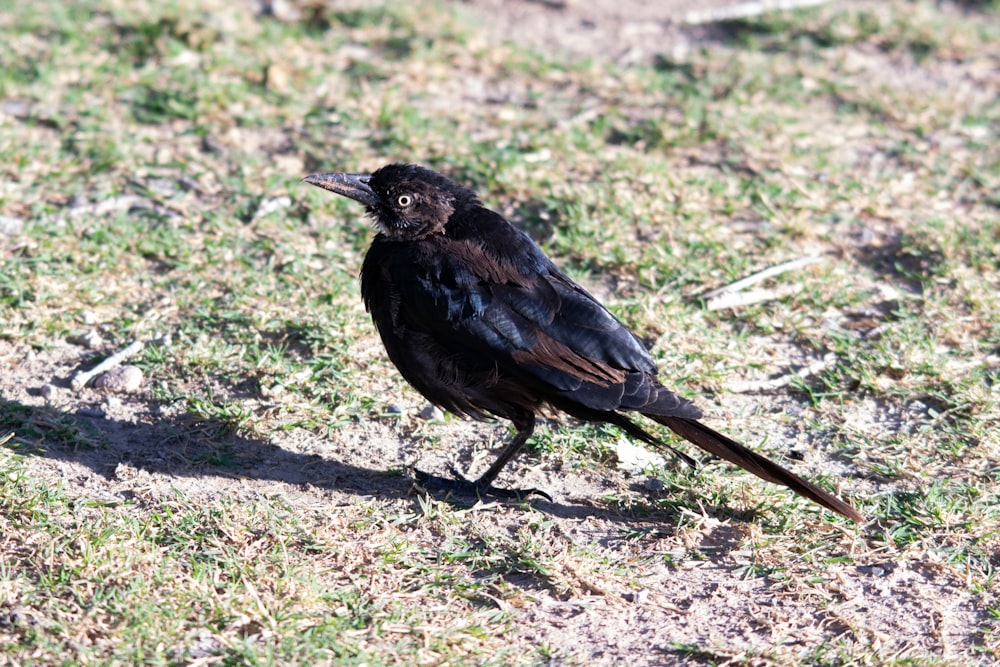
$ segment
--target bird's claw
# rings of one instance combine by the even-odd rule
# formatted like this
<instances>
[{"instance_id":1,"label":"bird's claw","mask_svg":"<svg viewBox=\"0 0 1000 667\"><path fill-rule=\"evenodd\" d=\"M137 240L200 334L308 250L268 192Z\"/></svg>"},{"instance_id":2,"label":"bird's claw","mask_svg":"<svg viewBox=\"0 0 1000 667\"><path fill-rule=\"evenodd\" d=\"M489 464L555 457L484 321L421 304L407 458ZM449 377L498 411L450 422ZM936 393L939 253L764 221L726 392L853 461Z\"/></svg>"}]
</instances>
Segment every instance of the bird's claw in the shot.
<instances>
[{"instance_id":1,"label":"bird's claw","mask_svg":"<svg viewBox=\"0 0 1000 667\"><path fill-rule=\"evenodd\" d=\"M455 478L449 479L414 469L414 477L417 484L423 489L429 492L443 492L454 495L484 499L490 498L521 501L533 496L539 496L552 503L552 497L547 493L538 489L509 489L481 484L477 481L472 481L467 479L453 467L449 469Z\"/></svg>"}]
</instances>

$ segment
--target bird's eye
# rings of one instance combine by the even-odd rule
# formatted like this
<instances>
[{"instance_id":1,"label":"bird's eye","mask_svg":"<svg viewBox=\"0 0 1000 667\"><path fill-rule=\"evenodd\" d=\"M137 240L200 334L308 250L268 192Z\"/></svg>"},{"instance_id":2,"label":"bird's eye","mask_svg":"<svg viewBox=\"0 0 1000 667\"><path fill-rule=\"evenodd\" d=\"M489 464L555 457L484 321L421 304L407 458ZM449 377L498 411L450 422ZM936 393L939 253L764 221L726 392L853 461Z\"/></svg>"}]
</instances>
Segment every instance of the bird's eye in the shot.
<instances>
[{"instance_id":1,"label":"bird's eye","mask_svg":"<svg viewBox=\"0 0 1000 667\"><path fill-rule=\"evenodd\" d=\"M407 207L411 204L413 200L411 196L403 194L405 195L400 195L397 199L397 204L401 207Z\"/></svg>"}]
</instances>

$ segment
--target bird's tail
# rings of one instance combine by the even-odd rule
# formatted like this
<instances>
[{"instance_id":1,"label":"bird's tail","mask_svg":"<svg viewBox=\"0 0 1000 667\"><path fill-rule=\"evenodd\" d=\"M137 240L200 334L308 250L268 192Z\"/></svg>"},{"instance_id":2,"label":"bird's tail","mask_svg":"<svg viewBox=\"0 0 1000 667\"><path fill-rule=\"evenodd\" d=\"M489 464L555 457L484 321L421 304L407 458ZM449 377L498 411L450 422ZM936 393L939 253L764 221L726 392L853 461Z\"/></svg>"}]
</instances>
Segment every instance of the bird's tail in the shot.
<instances>
[{"instance_id":1,"label":"bird's tail","mask_svg":"<svg viewBox=\"0 0 1000 667\"><path fill-rule=\"evenodd\" d=\"M864 522L864 517L850 505L812 483L798 476L772 461L693 419L656 415L646 415L650 418L666 426L686 440L719 457L737 465L765 480L785 486L802 496L810 499L831 510L857 522Z\"/></svg>"}]
</instances>

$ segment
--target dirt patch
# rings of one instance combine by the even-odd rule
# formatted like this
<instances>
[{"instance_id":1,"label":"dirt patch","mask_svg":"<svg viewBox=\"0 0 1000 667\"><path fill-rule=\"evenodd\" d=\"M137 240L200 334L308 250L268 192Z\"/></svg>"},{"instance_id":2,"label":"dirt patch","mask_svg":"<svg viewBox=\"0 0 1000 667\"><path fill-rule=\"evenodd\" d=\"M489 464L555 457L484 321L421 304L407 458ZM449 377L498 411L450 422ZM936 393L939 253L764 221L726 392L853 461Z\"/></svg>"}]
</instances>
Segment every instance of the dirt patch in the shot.
<instances>
[{"instance_id":1,"label":"dirt patch","mask_svg":"<svg viewBox=\"0 0 1000 667\"><path fill-rule=\"evenodd\" d=\"M823 4L826 0L784 0L777 2L761 1L719 0L696 1L690 0L625 0L572 1L522 0L507 3L502 0L470 0L463 2L478 18L486 33L498 40L509 40L555 56L615 61L620 64L647 63L659 57L681 58L701 42L716 38L725 32L719 26L720 22L757 16L776 7L787 9Z\"/></svg>"}]
</instances>

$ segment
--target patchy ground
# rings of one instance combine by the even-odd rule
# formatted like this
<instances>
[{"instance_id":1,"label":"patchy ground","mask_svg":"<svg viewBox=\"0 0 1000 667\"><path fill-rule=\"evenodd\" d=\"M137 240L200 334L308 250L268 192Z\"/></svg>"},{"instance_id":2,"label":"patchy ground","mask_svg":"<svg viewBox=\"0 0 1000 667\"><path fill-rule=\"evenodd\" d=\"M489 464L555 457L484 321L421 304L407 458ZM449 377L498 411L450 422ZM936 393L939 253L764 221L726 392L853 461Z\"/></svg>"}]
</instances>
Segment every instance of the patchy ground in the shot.
<instances>
[{"instance_id":1,"label":"patchy ground","mask_svg":"<svg viewBox=\"0 0 1000 667\"><path fill-rule=\"evenodd\" d=\"M983 596L970 593L954 569L929 554L926 559L909 552L904 559L891 547L869 552L845 526L845 564L824 568L821 583L811 580L814 565L781 563L780 577L753 575L771 560L766 546L754 553L741 546L761 529L740 519L719 519L694 496L681 500L684 530L670 528L679 517L606 505L602 497L626 497L642 506L646 476L632 479L607 467L577 469L570 463L522 456L505 477L519 485L540 487L553 495L555 502L530 502L546 525L547 549L562 551L575 545L617 570L617 578L601 571L577 572L571 564L551 576L559 585L541 584L530 574L512 574L512 584L525 588L508 641L546 644L562 660L584 664L679 664L689 660L741 664L771 663L764 655L793 655L830 640L867 645L897 657L937 655L956 664L973 664L970 652L983 643ZM73 392L68 381L86 362L86 353L73 344L27 355L0 341L0 357L7 371L0 382L3 401L38 408L34 421L71 422L96 445L68 451L56 445L29 458L31 475L88 501L141 508L180 493L197 504L276 497L325 517L355 516L359 508L375 502L381 512L406 513L417 503L416 491L401 467L413 464L445 474L454 451L464 452L461 464L481 469L488 464L488 453L479 447L475 462L466 454L484 436L496 446L507 433L503 428L454 422L426 426L404 418L396 424L375 420L337 429L330 437L300 429L258 437L218 435L225 428L196 419L146 395L112 395L91 389ZM518 534L531 516L525 507L489 504L456 515L471 533ZM913 420L911 415L880 415L880 406L865 401L854 408L857 430L900 429ZM842 530L819 516L795 523L795 533L768 539L777 553L803 535ZM435 531L422 525L411 539L436 541ZM625 535L639 531L658 535L658 539L637 541ZM424 438L432 431L442 442L428 451ZM822 460L796 469L831 470ZM754 399L773 407L780 397L767 396ZM225 466L213 465L224 443ZM268 407L247 398L254 412Z\"/></svg>"},{"instance_id":2,"label":"patchy ground","mask_svg":"<svg viewBox=\"0 0 1000 667\"><path fill-rule=\"evenodd\" d=\"M373 609L337 640L377 663L618 664L993 664L997 660L996 513L972 528L968 507L988 507L1000 459L996 434L997 320L978 321L997 287L995 203L982 194L998 183L995 160L968 158L980 141L995 156L996 125L937 129L935 111L906 105L926 91L948 91L974 111L999 90L997 49L973 58L956 43L954 60L893 59L867 43L841 46L849 74L883 82L885 99L869 100L846 87L830 117L861 107L877 119L832 139L786 123L770 131L772 144L746 145L714 135L708 112L697 129L670 119L675 111L636 103L628 96L642 81L590 80L546 64L542 74L494 81L459 50L441 65L469 78L430 74L419 110L498 106L477 145L455 151L495 150L482 163L513 175L496 183L497 205L544 238L589 284L665 351L666 376L695 377L711 422L860 501L873 520L858 529L716 463L692 478L679 469L630 476L614 465L614 431L545 422L535 450L518 458L501 480L547 490L554 501L457 507L424 498L409 480L413 466L445 475L450 464L478 472L509 433L503 425L422 418L426 405L390 369L349 285L358 263L356 214L261 183L236 197L245 224L215 232L205 212L227 197L225 176L242 181L235 145L264 162L303 172L376 155L381 144L358 150L359 137L370 132L397 154L418 139L394 137L404 113L385 126L333 122L317 134L235 120L199 138L180 113L150 143L171 154L138 169L143 187L117 211L107 190L48 195L51 209L80 207L86 221L149 209L181 229L194 218L195 249L129 248L151 266L104 269L93 303L37 307L5 286L7 321L0 324L0 408L28 478L80 501L142 519L180 496L192 505L282 503L303 520L319 546L282 556L320 578L320 588L360 590ZM474 2L453 9L472 47L520 41L550 57L696 72L706 65L687 56L747 27L735 24L682 26L692 3ZM710 241L744 258L759 253L770 266L790 255L823 257L816 272L787 280L793 294L816 299L817 311L802 313L793 303L715 324L691 298L734 277L716 265L676 286L690 303L656 290L658 265L636 255L675 246L695 264ZM575 203L619 215L588 197L624 172L622 151L657 152L660 141L675 194L661 197L654 176L625 178L638 208L613 219L636 227L619 250L598 228L581 251L563 226ZM86 241L99 224L41 211L8 184L0 191L11 203L0 236L9 266L47 247L50 230ZM524 133L573 133L573 123L605 133L609 153L579 151L578 164L536 176L537 200L518 181L560 148L536 137L519 139L510 100L529 110ZM125 344L125 331L151 344L136 361L146 374L136 393L72 387L74 375ZM190 255L217 253L237 269L241 251L278 278L246 287L254 296L232 308L246 319L207 316L183 290L202 295L221 311L244 286L207 272ZM833 162L867 174L907 172L878 193L849 186L835 196L809 194L812 185L840 177L832 166L819 176L784 160L813 145ZM176 664L220 661L237 637L266 645L269 636L251 604L252 622L210 629L174 652ZM0 639L25 642L24 617L54 628L12 583L0 591ZM232 326L274 342L274 355L228 365L240 352L203 353ZM31 145L44 145L65 132L63 100L34 100ZM925 452L906 453L910 443L937 429L957 432L928 480ZM402 61L430 46L399 46L377 18L347 16ZM726 226L674 230L648 222L697 210L726 220ZM712 183L718 174L772 174L802 201L774 188ZM307 88L295 67L272 66L260 76L287 95ZM704 344L705 328L661 329L660 310L673 304L692 321L722 331ZM870 374L851 341L876 341L895 335ZM333 60L361 70L374 51L354 38ZM229 167L184 183L186 152ZM954 189L922 198L915 180L960 172ZM795 106L747 75L748 103ZM306 305L282 297L282 271L293 286L330 293ZM921 317L944 319L937 347L919 341ZM432 126L427 151L446 164L449 137ZM282 363L330 356L328 367L307 366L299 383ZM950 373L939 392L912 379L934 367ZM408 616L372 630L382 608L410 604ZM75 289L72 268L51 286L32 284L37 294ZM337 310L345 325L318 335L321 309ZM28 114L9 97L3 123L12 128ZM924 236L915 203L941 212ZM839 206L843 219L820 232L809 225ZM174 100L151 100L143 109L169 117ZM300 227L271 226L267 203ZM232 26L209 22L182 34L223 33ZM529 115L550 103L567 124ZM253 603L270 611L273 637L283 633L270 599ZM668 134L679 127L699 139L670 144ZM512 162L502 142L523 142L515 152L532 160ZM825 85L797 70L795 89ZM394 73L372 70L359 80L394 81ZM930 126L922 148L907 123ZM788 252L768 254L779 238L794 238ZM961 305L932 295L945 282ZM304 3L288 21L305 21L315 3ZM316 602L317 618L348 614ZM835 280L845 280L844 294L819 293ZM917 302L931 304L920 318L904 314ZM238 104L231 117L252 116L252 104ZM962 380L977 374L990 378L970 389ZM951 255L960 267L933 273ZM424 637L401 650L395 637ZM963 224L983 235L952 236ZM236 237L246 244L234 253L225 243ZM923 505L937 494L959 500ZM313 285L304 276L328 271Z\"/></svg>"}]
</instances>

